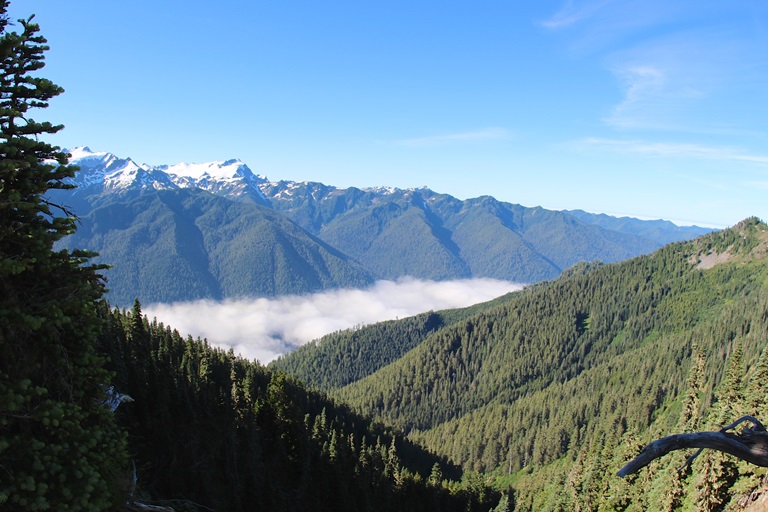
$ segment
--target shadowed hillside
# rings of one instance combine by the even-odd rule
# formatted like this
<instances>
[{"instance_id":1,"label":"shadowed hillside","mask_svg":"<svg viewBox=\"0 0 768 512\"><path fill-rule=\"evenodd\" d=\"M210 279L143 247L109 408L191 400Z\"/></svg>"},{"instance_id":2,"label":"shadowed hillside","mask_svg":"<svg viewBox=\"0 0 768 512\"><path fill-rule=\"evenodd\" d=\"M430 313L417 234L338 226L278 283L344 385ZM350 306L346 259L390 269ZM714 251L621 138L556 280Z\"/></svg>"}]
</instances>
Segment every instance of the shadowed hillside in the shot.
<instances>
[{"instance_id":1,"label":"shadowed hillside","mask_svg":"<svg viewBox=\"0 0 768 512\"><path fill-rule=\"evenodd\" d=\"M236 202L198 190L155 191L98 207L81 219L80 229L60 243L67 247L88 246L100 254L98 261L119 262L108 273L111 302L129 306L137 296L147 303L248 296L267 296L303 293L341 287L362 287L374 282L370 272L337 250L310 235L274 210L259 205Z\"/></svg>"}]
</instances>

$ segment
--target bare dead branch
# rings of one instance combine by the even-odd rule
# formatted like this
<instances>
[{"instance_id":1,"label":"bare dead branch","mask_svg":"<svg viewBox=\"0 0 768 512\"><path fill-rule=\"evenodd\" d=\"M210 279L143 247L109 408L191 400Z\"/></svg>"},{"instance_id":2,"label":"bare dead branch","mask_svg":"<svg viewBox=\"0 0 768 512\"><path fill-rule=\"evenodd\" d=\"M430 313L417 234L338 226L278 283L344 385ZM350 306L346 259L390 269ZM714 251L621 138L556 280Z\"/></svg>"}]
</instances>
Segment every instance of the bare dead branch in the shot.
<instances>
[{"instance_id":1,"label":"bare dead branch","mask_svg":"<svg viewBox=\"0 0 768 512\"><path fill-rule=\"evenodd\" d=\"M690 467L694 460L703 452L704 448L701 448L698 450L692 455L688 457L683 465L678 469L678 473L682 473L687 470L688 467Z\"/></svg>"},{"instance_id":2,"label":"bare dead branch","mask_svg":"<svg viewBox=\"0 0 768 512\"><path fill-rule=\"evenodd\" d=\"M654 460L661 457L674 450L693 448L701 449L690 458L686 465L690 463L703 449L708 448L717 450L762 467L768 467L768 433L760 421L751 416L743 416L731 424L723 427L720 431L677 434L662 438L652 442L643 449L641 453L622 468L616 475L623 477L634 474ZM752 423L752 427L745 428L741 433L737 434L726 432L747 421Z\"/></svg>"},{"instance_id":3,"label":"bare dead branch","mask_svg":"<svg viewBox=\"0 0 768 512\"><path fill-rule=\"evenodd\" d=\"M135 501L127 504L128 509L139 512L175 512L173 508L163 506L159 506Z\"/></svg>"},{"instance_id":4,"label":"bare dead branch","mask_svg":"<svg viewBox=\"0 0 768 512\"><path fill-rule=\"evenodd\" d=\"M177 504L183 505L185 510L188 510L190 506L198 510L203 510L213 512L215 512L215 510L200 504L188 500L172 499L173 500L144 501L129 501L126 505L128 509L138 512L176 512L172 505ZM165 504L172 504L170 505L163 505Z\"/></svg>"}]
</instances>

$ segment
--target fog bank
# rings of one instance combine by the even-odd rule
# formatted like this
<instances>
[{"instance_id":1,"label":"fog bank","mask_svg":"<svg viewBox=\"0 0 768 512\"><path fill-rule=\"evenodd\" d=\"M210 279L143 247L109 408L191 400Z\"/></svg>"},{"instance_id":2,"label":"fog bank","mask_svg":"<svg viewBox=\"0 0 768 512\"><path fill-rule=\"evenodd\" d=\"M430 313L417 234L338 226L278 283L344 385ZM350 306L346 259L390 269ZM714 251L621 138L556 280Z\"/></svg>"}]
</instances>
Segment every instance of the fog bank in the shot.
<instances>
[{"instance_id":1,"label":"fog bank","mask_svg":"<svg viewBox=\"0 0 768 512\"><path fill-rule=\"evenodd\" d=\"M335 331L361 325L410 316L427 311L470 306L522 288L522 284L492 279L476 279L435 282L404 278L396 281L379 281L367 289L339 289L307 295L219 301L203 300L191 302L167 304L153 304L142 307L146 315L174 328L184 335L205 338L213 345L224 348L233 347L236 353L266 363L312 340Z\"/></svg>"}]
</instances>

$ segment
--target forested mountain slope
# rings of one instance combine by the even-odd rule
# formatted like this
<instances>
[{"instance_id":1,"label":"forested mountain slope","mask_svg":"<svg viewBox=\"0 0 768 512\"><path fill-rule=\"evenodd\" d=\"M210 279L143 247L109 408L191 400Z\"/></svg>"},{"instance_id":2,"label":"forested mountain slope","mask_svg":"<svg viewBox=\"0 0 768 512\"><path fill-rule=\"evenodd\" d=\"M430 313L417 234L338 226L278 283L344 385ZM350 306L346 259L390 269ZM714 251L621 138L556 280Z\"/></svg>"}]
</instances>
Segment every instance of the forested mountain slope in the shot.
<instances>
[{"instance_id":1,"label":"forested mountain slope","mask_svg":"<svg viewBox=\"0 0 768 512\"><path fill-rule=\"evenodd\" d=\"M589 477L595 493L617 483L611 476L624 463L615 458L629 458L627 437L650 440L651 433L692 426L690 420L728 422L748 405L742 398L723 398L729 391L716 387L725 372L727 356L737 351L749 370L765 347L768 324L768 227L756 219L749 219L731 229L689 242L669 245L654 253L530 287L496 308L434 332L402 358L363 379L335 391L333 395L362 412L406 430L412 439L466 467L500 475L521 472L513 481L522 511L546 493L564 493L570 471L587 467L599 472ZM562 509L591 500L597 494L571 493ZM692 478L686 481L690 496L708 492L706 484ZM686 393L695 395L695 403L685 415L680 414ZM739 369L740 394L753 374ZM693 384L689 376L698 363L701 367ZM725 486L727 491L736 480L735 475ZM551 471L559 477L540 478Z\"/></svg>"},{"instance_id":2,"label":"forested mountain slope","mask_svg":"<svg viewBox=\"0 0 768 512\"><path fill-rule=\"evenodd\" d=\"M523 282L535 282L556 277L563 269L581 261L618 261L659 248L664 243L654 240L655 233L647 232L646 236L603 227L576 218L566 213L505 203L488 196L463 201L425 188L410 190L388 189L338 189L317 183L278 182L261 184L261 189L274 207L315 235L364 264L379 277L390 279L405 275L437 279L472 277L488 277ZM675 233L676 239L692 238L701 232L686 228Z\"/></svg>"},{"instance_id":3,"label":"forested mountain slope","mask_svg":"<svg viewBox=\"0 0 768 512\"><path fill-rule=\"evenodd\" d=\"M210 346L202 340L182 337L177 331L142 316L138 301L131 312L103 309L104 328L101 338L101 350L109 356L116 389L132 398L116 408L117 421L128 432L128 447L135 466L135 482L127 484L132 510L144 510L139 504L169 506L178 511L226 510L232 512L252 510L286 511L290 510L353 511L428 510L487 511L499 502L500 494L488 488L477 474L467 473L404 439L391 429L376 425L285 375Z\"/></svg>"},{"instance_id":4,"label":"forested mountain slope","mask_svg":"<svg viewBox=\"0 0 768 512\"><path fill-rule=\"evenodd\" d=\"M320 339L306 344L272 362L269 366L294 375L309 386L324 390L338 388L361 379L405 355L410 350L420 343L431 333L499 304L508 301L513 294L507 294L491 301L466 308L423 313L403 320L387 321L352 329L344 330L324 336Z\"/></svg>"}]
</instances>

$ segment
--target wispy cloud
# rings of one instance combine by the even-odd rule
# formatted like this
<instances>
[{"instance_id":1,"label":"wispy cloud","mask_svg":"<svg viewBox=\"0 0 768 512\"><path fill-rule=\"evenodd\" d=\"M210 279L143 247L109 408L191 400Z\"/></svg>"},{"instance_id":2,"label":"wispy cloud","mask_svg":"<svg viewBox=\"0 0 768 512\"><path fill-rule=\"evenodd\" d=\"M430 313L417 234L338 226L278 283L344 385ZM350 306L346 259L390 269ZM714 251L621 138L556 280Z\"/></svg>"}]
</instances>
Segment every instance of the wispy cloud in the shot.
<instances>
[{"instance_id":1,"label":"wispy cloud","mask_svg":"<svg viewBox=\"0 0 768 512\"><path fill-rule=\"evenodd\" d=\"M766 190L768 190L768 180L765 180L761 181L752 181L748 183L748 185L757 189Z\"/></svg>"},{"instance_id":2,"label":"wispy cloud","mask_svg":"<svg viewBox=\"0 0 768 512\"><path fill-rule=\"evenodd\" d=\"M542 22L541 25L547 28L553 29L557 29L577 24L585 20L590 18L603 7L611 2L611 0L583 1L568 0L551 18Z\"/></svg>"},{"instance_id":3,"label":"wispy cloud","mask_svg":"<svg viewBox=\"0 0 768 512\"><path fill-rule=\"evenodd\" d=\"M587 138L575 143L576 147L584 149L648 155L648 156L671 157L737 161L768 165L768 155L751 154L739 148L720 146L710 146L686 143L652 142L640 140L633 140L598 138Z\"/></svg>"},{"instance_id":4,"label":"wispy cloud","mask_svg":"<svg viewBox=\"0 0 768 512\"><path fill-rule=\"evenodd\" d=\"M731 100L725 93L741 85L734 82L737 76L750 80L739 68L749 67L742 43L731 39L716 31L701 30L673 34L638 43L630 49L613 52L607 59L609 68L618 81L623 97L603 120L609 125L621 128L641 128L694 131L723 122L722 102Z\"/></svg>"},{"instance_id":5,"label":"wispy cloud","mask_svg":"<svg viewBox=\"0 0 768 512\"><path fill-rule=\"evenodd\" d=\"M650 65L631 65L625 68L619 69L615 73L620 76L625 88L624 98L613 110L612 114L605 119L611 125L627 126L636 122L635 110L642 104L647 102L653 98L658 98L664 91L667 80L667 73L658 67Z\"/></svg>"},{"instance_id":6,"label":"wispy cloud","mask_svg":"<svg viewBox=\"0 0 768 512\"><path fill-rule=\"evenodd\" d=\"M626 43L646 40L650 34L658 33L658 27L685 20L690 20L691 15L688 4L663 0L568 0L548 19L540 24L551 31L567 34L568 48L580 54L587 54L620 46L627 47ZM697 11L707 11L706 5Z\"/></svg>"},{"instance_id":7,"label":"wispy cloud","mask_svg":"<svg viewBox=\"0 0 768 512\"><path fill-rule=\"evenodd\" d=\"M743 104L761 104L766 86L765 71L768 60L766 56L764 29L753 22L766 8L723 2L705 2L692 11L689 3L658 0L564 0L560 8L542 25L561 38L564 47L580 58L594 57L600 59L616 80L620 97L596 115L607 125L621 129L645 129L690 132L741 130L754 131L763 130L752 111L742 108Z\"/></svg>"},{"instance_id":8,"label":"wispy cloud","mask_svg":"<svg viewBox=\"0 0 768 512\"><path fill-rule=\"evenodd\" d=\"M494 140L504 140L512 137L512 132L504 128L494 127L490 127L482 130L449 134L422 137L396 140L394 144L406 146L436 146L457 143L476 142Z\"/></svg>"},{"instance_id":9,"label":"wispy cloud","mask_svg":"<svg viewBox=\"0 0 768 512\"><path fill-rule=\"evenodd\" d=\"M222 302L208 301L168 304L155 304L144 307L144 311L150 318L154 317L185 334L206 338L214 345L233 349L246 357L267 362L307 342L329 333L363 324L410 316L426 311L467 306L492 299L523 287L519 284L491 279L480 279L437 282L412 279L403 279L396 281L380 281L366 290L336 290L301 296L287 296L271 299L230 300Z\"/></svg>"}]
</instances>

